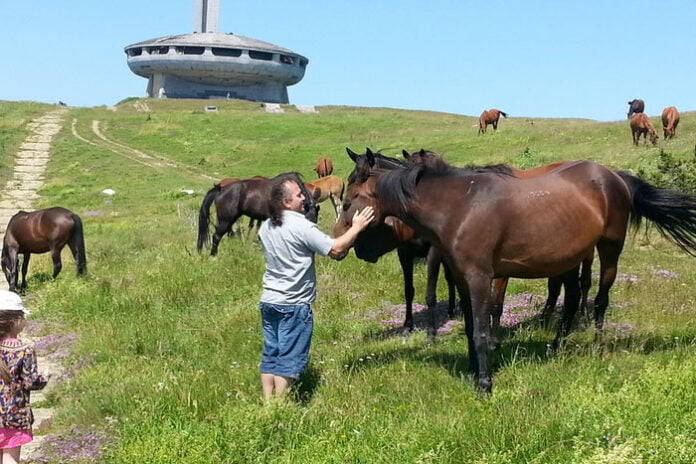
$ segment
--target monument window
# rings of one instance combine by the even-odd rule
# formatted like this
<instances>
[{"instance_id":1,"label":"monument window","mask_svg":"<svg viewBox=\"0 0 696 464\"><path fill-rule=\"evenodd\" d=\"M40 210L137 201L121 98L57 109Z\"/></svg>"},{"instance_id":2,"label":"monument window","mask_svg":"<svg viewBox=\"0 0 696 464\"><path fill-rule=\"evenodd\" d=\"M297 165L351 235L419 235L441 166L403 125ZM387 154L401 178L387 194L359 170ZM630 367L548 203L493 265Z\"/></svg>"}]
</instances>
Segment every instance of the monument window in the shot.
<instances>
[{"instance_id":1,"label":"monument window","mask_svg":"<svg viewBox=\"0 0 696 464\"><path fill-rule=\"evenodd\" d=\"M142 49L141 47L138 47L130 49L127 52L128 56L140 56L142 53Z\"/></svg>"},{"instance_id":2,"label":"monument window","mask_svg":"<svg viewBox=\"0 0 696 464\"><path fill-rule=\"evenodd\" d=\"M303 59L300 59L300 66L301 68L305 68L308 63L308 61Z\"/></svg>"},{"instance_id":3,"label":"monument window","mask_svg":"<svg viewBox=\"0 0 696 464\"><path fill-rule=\"evenodd\" d=\"M250 50L249 53L250 58L260 60L270 61L274 58L272 53L257 51Z\"/></svg>"},{"instance_id":4,"label":"monument window","mask_svg":"<svg viewBox=\"0 0 696 464\"><path fill-rule=\"evenodd\" d=\"M148 53L152 55L164 55L168 53L169 51L169 47L167 46L161 46L157 47L151 47L148 49Z\"/></svg>"},{"instance_id":5,"label":"monument window","mask_svg":"<svg viewBox=\"0 0 696 464\"><path fill-rule=\"evenodd\" d=\"M201 55L205 52L205 47L189 46L177 46L176 48L176 52L180 54L193 55Z\"/></svg>"},{"instance_id":6,"label":"monument window","mask_svg":"<svg viewBox=\"0 0 696 464\"><path fill-rule=\"evenodd\" d=\"M288 64L294 64L295 60L294 57L286 55L282 55L281 53L280 58L281 63Z\"/></svg>"},{"instance_id":7,"label":"monument window","mask_svg":"<svg viewBox=\"0 0 696 464\"><path fill-rule=\"evenodd\" d=\"M241 56L242 52L242 49L227 48L213 47L212 50L213 55L218 56L237 57Z\"/></svg>"}]
</instances>

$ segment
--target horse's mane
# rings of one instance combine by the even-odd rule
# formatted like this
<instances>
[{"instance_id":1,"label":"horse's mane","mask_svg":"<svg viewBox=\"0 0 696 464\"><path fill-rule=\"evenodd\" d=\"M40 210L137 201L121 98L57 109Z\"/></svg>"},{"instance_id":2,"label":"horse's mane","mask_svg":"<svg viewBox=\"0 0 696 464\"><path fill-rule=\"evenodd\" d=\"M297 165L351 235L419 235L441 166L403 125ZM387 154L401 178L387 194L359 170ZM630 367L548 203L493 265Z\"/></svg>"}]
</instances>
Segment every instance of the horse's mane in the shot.
<instances>
[{"instance_id":1,"label":"horse's mane","mask_svg":"<svg viewBox=\"0 0 696 464\"><path fill-rule=\"evenodd\" d=\"M463 167L457 167L450 164L440 157L431 157L425 163L407 164L401 169L396 169L380 173L376 187L376 194L388 209L392 209L396 212L402 212L406 209L406 205L412 201L415 195L415 187L421 179L435 177L458 177L485 174L514 177L512 168L504 164L488 165L484 166L470 165Z\"/></svg>"},{"instance_id":2,"label":"horse's mane","mask_svg":"<svg viewBox=\"0 0 696 464\"><path fill-rule=\"evenodd\" d=\"M384 155L378 152L373 153L375 163L373 167L368 166L367 155L359 155L354 168L347 179L349 184L359 180L364 180L370 175L370 171L374 169L387 169L389 170L403 167L407 164L402 160Z\"/></svg>"}]
</instances>

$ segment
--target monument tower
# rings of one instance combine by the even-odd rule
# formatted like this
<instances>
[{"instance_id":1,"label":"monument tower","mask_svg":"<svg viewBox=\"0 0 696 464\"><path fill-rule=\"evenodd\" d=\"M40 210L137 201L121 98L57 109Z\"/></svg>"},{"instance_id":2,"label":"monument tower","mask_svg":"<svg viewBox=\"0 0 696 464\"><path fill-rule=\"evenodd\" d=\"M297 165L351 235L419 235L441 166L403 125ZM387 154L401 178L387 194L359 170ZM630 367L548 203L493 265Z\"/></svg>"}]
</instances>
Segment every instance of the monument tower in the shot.
<instances>
[{"instance_id":1,"label":"monument tower","mask_svg":"<svg viewBox=\"0 0 696 464\"><path fill-rule=\"evenodd\" d=\"M229 33L218 33L219 0L194 0L194 33L168 36L136 43L125 47L128 65L132 72L148 79L147 92L148 97L187 98L233 98L272 103L289 103L287 87L297 83L303 78L309 59L292 51L270 43Z\"/></svg>"}]
</instances>

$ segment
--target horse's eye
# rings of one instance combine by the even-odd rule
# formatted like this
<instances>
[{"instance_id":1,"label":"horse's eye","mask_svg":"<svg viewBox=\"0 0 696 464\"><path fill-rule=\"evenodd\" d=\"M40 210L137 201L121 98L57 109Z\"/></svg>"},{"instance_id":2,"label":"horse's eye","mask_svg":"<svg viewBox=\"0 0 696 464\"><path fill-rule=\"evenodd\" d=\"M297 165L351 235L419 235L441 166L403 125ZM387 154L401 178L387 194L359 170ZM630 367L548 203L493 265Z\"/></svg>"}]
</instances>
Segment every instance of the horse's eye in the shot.
<instances>
[{"instance_id":1,"label":"horse's eye","mask_svg":"<svg viewBox=\"0 0 696 464\"><path fill-rule=\"evenodd\" d=\"M350 208L351 204L348 202L344 202L342 207L344 212L347 212Z\"/></svg>"}]
</instances>

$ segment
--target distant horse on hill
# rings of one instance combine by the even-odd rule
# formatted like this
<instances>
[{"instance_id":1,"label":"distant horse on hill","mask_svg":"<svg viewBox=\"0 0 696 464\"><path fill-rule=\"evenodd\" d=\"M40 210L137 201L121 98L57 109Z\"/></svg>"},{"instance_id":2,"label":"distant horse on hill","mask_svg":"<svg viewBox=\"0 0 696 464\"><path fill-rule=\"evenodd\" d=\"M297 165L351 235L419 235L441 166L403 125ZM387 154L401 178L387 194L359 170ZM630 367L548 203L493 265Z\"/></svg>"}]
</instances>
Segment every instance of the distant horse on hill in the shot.
<instances>
[{"instance_id":1,"label":"distant horse on hill","mask_svg":"<svg viewBox=\"0 0 696 464\"><path fill-rule=\"evenodd\" d=\"M492 124L494 130L498 130L497 129L498 122L501 115L505 118L507 118L507 113L494 108L495 109L486 110L481 113L479 120L479 135L486 132L488 124Z\"/></svg>"},{"instance_id":2,"label":"distant horse on hill","mask_svg":"<svg viewBox=\"0 0 696 464\"><path fill-rule=\"evenodd\" d=\"M333 165L331 159L327 157L320 157L317 162L314 170L317 174L319 178L325 177L331 175L333 171Z\"/></svg>"},{"instance_id":3,"label":"distant horse on hill","mask_svg":"<svg viewBox=\"0 0 696 464\"><path fill-rule=\"evenodd\" d=\"M627 114L627 118L629 119L635 114L644 112L644 107L645 105L643 100L639 99L635 99L633 100L628 102L629 108L629 110Z\"/></svg>"},{"instance_id":4,"label":"distant horse on hill","mask_svg":"<svg viewBox=\"0 0 696 464\"><path fill-rule=\"evenodd\" d=\"M197 248L199 252L210 242L209 231L211 205L215 203L217 220L212 238L211 255L216 255L219 243L223 236L231 231L232 226L243 214L254 220L261 221L267 219L270 215L268 202L270 197L270 191L276 178L280 176L294 175L305 197L305 217L316 223L318 215L318 207L312 196L301 181L299 173L285 173L271 179L259 177L239 180L222 187L218 183L206 193L199 212Z\"/></svg>"},{"instance_id":5,"label":"distant horse on hill","mask_svg":"<svg viewBox=\"0 0 696 464\"><path fill-rule=\"evenodd\" d=\"M649 137L652 144L655 145L659 137L656 132L654 127L649 118L645 113L637 113L630 120L630 125L632 133L633 143L636 147L639 143L639 140L642 134L645 143L647 143L647 138Z\"/></svg>"},{"instance_id":6,"label":"distant horse on hill","mask_svg":"<svg viewBox=\"0 0 696 464\"><path fill-rule=\"evenodd\" d=\"M84 241L83 226L80 216L60 206L31 212L19 211L9 221L3 242L2 254L0 260L3 271L8 282L10 291L17 291L19 259L19 254L23 254L21 291L26 290L26 277L31 253L43 253L50 252L53 263L53 279L58 276L62 268L61 253L63 248L68 244L76 263L78 276L84 274L87 266Z\"/></svg>"},{"instance_id":7,"label":"distant horse on hill","mask_svg":"<svg viewBox=\"0 0 696 464\"><path fill-rule=\"evenodd\" d=\"M664 109L661 116L663 127L664 136L665 140L669 138L673 138L675 134L676 129L679 123L680 117L678 110L673 105Z\"/></svg>"}]
</instances>

